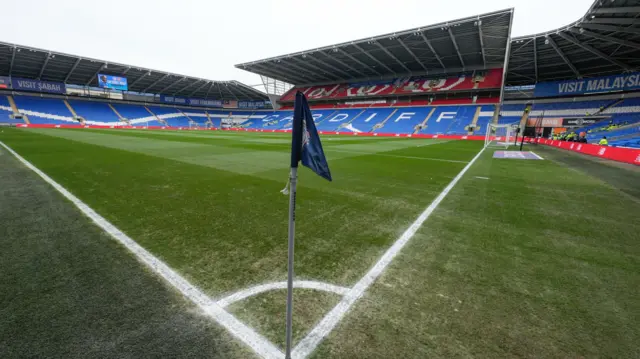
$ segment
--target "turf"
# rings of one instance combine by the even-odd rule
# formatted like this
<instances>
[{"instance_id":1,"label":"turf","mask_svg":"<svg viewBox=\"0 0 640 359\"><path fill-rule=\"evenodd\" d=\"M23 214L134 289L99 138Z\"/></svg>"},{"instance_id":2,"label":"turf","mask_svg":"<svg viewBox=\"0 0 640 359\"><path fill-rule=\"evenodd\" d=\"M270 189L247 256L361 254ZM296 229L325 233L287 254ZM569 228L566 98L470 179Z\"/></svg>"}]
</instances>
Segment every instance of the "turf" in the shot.
<instances>
[{"instance_id":1,"label":"turf","mask_svg":"<svg viewBox=\"0 0 640 359\"><path fill-rule=\"evenodd\" d=\"M640 284L640 244L636 243L640 227L636 219L640 204L633 196L640 181L614 179L620 176L634 176L638 173L621 167L614 176L600 163L583 164L552 158L542 161L496 160L486 150L385 273L315 353L315 358L514 357L638 357L640 301L633 290ZM215 299L249 286L286 279L287 197L280 194L287 177L289 139L283 134L218 132L98 130L9 130L0 133L1 139ZM322 136L335 182L328 183L305 169L301 173L297 215L296 272L298 279L316 280L351 287L482 147L481 142L363 137ZM277 344L282 344L283 290L262 294L230 306L232 311ZM335 302L337 296L299 290L295 339L300 339Z\"/></svg>"},{"instance_id":2,"label":"turf","mask_svg":"<svg viewBox=\"0 0 640 359\"><path fill-rule=\"evenodd\" d=\"M194 306L162 283L158 278L144 270L136 260L113 240L94 226L48 185L0 147L0 312L0 358L191 358L198 357L219 358L253 356L248 350L233 341L230 335L199 313Z\"/></svg>"}]
</instances>

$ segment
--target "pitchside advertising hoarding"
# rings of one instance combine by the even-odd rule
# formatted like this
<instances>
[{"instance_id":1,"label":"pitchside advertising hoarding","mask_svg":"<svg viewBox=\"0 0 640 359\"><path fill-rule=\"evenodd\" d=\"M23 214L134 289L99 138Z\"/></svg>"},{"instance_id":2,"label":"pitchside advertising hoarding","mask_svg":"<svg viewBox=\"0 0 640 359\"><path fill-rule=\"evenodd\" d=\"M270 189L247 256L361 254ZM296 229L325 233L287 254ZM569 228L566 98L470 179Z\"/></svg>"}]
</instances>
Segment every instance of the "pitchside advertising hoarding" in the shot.
<instances>
[{"instance_id":1,"label":"pitchside advertising hoarding","mask_svg":"<svg viewBox=\"0 0 640 359\"><path fill-rule=\"evenodd\" d=\"M43 81L26 79L20 78L12 78L11 84L13 89L18 90L31 91L42 92L57 93L62 94L66 93L66 88L65 84L61 83Z\"/></svg>"},{"instance_id":2,"label":"pitchside advertising hoarding","mask_svg":"<svg viewBox=\"0 0 640 359\"><path fill-rule=\"evenodd\" d=\"M574 95L602 93L618 91L627 91L640 89L640 71L633 73L611 76L597 77L587 79L564 81L538 83L535 88L534 92L534 96L539 97L548 97Z\"/></svg>"},{"instance_id":3,"label":"pitchside advertising hoarding","mask_svg":"<svg viewBox=\"0 0 640 359\"><path fill-rule=\"evenodd\" d=\"M115 76L103 74L98 74L98 83L100 88L106 88L123 91L128 91L128 83L126 77Z\"/></svg>"}]
</instances>

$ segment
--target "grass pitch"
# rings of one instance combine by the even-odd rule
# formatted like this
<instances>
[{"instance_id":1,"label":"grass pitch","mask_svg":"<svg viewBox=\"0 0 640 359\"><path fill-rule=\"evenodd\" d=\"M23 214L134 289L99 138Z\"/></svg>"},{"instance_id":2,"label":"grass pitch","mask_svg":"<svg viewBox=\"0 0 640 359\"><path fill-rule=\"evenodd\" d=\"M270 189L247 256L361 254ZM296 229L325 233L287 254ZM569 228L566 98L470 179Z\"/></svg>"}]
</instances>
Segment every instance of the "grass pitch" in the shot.
<instances>
[{"instance_id":1,"label":"grass pitch","mask_svg":"<svg viewBox=\"0 0 640 359\"><path fill-rule=\"evenodd\" d=\"M314 353L314 358L589 357L639 357L640 301L635 290L640 283L640 222L639 173L633 169L608 167L579 158L566 160L564 152L536 148L546 161L492 160L490 149L484 152L388 269ZM279 193L286 181L290 140L286 135L262 133L41 129L5 129L0 139L215 299L253 285L286 280L287 197ZM386 138L322 136L334 180L331 184L303 169L299 183L296 244L296 278L316 280L350 288L480 150L481 142ZM283 343L284 291L273 291L233 304L229 310L276 344ZM298 290L296 296L296 339L303 337L337 301L335 295ZM246 357L246 353L227 350L221 357ZM631 180L615 181L620 176Z\"/></svg>"}]
</instances>

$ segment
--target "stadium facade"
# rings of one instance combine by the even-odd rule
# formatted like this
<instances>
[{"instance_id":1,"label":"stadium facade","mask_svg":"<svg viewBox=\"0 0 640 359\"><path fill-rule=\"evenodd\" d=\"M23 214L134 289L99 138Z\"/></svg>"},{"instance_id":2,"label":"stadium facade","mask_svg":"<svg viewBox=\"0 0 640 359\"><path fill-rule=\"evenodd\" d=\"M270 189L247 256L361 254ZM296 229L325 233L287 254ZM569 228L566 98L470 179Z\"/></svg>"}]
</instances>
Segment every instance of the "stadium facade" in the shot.
<instances>
[{"instance_id":1,"label":"stadium facade","mask_svg":"<svg viewBox=\"0 0 640 359\"><path fill-rule=\"evenodd\" d=\"M358 135L427 136L448 136L452 138L482 139L489 124L499 125L512 124L514 128L526 129L526 135L550 137L555 133L570 131L584 132L590 142L597 141L606 131L613 145L640 148L640 23L640 0L595 1L582 18L562 28L540 34L511 38L514 8L236 65L261 76L266 93L235 81L220 82L10 44L0 44L0 122L26 126L78 126L239 129L261 131L286 131L291 125L293 96L297 90L305 93L309 99L320 131Z\"/></svg>"}]
</instances>

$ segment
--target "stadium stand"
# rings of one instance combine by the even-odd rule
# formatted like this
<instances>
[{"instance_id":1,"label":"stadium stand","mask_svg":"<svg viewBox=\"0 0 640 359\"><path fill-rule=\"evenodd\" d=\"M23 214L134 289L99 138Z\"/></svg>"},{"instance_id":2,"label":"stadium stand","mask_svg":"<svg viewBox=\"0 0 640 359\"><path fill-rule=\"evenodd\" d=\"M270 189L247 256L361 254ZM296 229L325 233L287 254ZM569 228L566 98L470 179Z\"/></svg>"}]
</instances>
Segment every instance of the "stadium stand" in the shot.
<instances>
[{"instance_id":1,"label":"stadium stand","mask_svg":"<svg viewBox=\"0 0 640 359\"><path fill-rule=\"evenodd\" d=\"M103 102L76 100L69 100L68 102L75 111L77 115L83 118L87 124L92 124L99 125L104 124L109 125L122 124L120 119L117 115L111 108L108 103ZM62 106L66 107L62 101L58 101L62 103ZM69 112L68 108L66 112Z\"/></svg>"},{"instance_id":2,"label":"stadium stand","mask_svg":"<svg viewBox=\"0 0 640 359\"><path fill-rule=\"evenodd\" d=\"M13 112L13 109L12 109L7 96L0 96L0 123L16 124L17 123L24 123L22 120L18 119L13 119L11 116Z\"/></svg>"},{"instance_id":3,"label":"stadium stand","mask_svg":"<svg viewBox=\"0 0 640 359\"><path fill-rule=\"evenodd\" d=\"M72 114L61 99L51 98L45 98L30 96L16 96L12 96L21 114L27 115L32 124L45 124L68 125L77 125L80 123L75 119L74 119Z\"/></svg>"}]
</instances>

